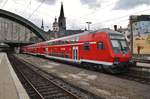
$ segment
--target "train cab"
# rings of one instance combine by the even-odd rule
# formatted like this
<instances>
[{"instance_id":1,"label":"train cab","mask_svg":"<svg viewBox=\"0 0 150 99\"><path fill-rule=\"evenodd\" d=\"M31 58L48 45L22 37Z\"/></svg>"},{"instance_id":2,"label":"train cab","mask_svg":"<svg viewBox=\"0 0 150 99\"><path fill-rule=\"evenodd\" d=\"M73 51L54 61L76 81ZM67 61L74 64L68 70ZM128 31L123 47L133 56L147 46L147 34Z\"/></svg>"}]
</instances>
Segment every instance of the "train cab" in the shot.
<instances>
[{"instance_id":1,"label":"train cab","mask_svg":"<svg viewBox=\"0 0 150 99\"><path fill-rule=\"evenodd\" d=\"M123 34L119 33L109 33L110 43L112 47L112 51L113 65L109 67L112 69L114 68L118 69L122 69L122 68L124 69L129 67L126 66L130 66L128 65L133 64L132 60L130 59L132 59L132 55L130 49L129 50L129 45L127 43L125 38Z\"/></svg>"}]
</instances>

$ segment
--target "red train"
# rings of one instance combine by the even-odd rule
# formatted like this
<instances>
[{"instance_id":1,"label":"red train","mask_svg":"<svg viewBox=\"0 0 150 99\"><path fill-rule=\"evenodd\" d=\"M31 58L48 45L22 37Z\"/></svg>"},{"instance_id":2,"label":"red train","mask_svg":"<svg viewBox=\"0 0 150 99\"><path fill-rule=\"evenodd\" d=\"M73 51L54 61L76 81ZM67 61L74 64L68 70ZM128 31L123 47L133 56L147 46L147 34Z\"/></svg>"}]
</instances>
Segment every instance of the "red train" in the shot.
<instances>
[{"instance_id":1,"label":"red train","mask_svg":"<svg viewBox=\"0 0 150 99\"><path fill-rule=\"evenodd\" d=\"M66 61L73 62L89 66L94 67L98 69L103 68L108 71L112 73L114 73L118 72L118 70L126 68L128 68L129 64L132 64L131 59L131 53L125 39L124 35L118 32L108 29L101 29L101 30L90 32L87 31L82 33L69 36L43 42L35 44L22 47L21 50L23 53L27 53L35 55L44 55L44 56L49 58L61 60Z\"/></svg>"}]
</instances>

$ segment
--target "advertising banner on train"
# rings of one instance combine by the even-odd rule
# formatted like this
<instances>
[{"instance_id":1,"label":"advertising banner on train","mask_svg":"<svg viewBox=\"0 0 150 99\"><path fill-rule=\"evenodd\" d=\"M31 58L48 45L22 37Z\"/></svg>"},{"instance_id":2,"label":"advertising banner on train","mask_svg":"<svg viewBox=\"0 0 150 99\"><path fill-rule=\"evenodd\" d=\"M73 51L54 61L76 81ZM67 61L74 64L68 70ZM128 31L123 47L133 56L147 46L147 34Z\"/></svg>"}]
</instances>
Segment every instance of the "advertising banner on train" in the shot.
<instances>
[{"instance_id":1,"label":"advertising banner on train","mask_svg":"<svg viewBox=\"0 0 150 99\"><path fill-rule=\"evenodd\" d=\"M150 16L147 16L143 17L139 19L137 17L137 20L132 22L132 26L133 38L132 37L133 41L133 45L132 43L133 47L133 54L150 54Z\"/></svg>"}]
</instances>

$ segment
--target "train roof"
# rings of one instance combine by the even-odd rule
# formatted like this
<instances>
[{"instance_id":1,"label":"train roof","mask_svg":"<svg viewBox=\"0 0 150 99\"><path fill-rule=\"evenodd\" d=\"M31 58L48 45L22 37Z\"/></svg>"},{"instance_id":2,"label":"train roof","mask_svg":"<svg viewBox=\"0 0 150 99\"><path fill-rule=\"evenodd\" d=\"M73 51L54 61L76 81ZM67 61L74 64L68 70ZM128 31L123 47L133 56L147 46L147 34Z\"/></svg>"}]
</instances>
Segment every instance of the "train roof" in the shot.
<instances>
[{"instance_id":1,"label":"train roof","mask_svg":"<svg viewBox=\"0 0 150 99\"><path fill-rule=\"evenodd\" d=\"M98 32L105 32L111 35L111 34L120 35L124 35L122 34L121 33L108 28L104 28L102 29L101 29L93 31L88 31L82 32L78 34L70 35L71 36L61 37L56 39L50 40L43 42L38 43L31 45L33 46L37 44L43 44L51 42L56 41L67 39L73 38L74 37L78 37L86 34L90 34Z\"/></svg>"},{"instance_id":2,"label":"train roof","mask_svg":"<svg viewBox=\"0 0 150 99\"><path fill-rule=\"evenodd\" d=\"M109 34L117 34L115 35L119 34L117 35L123 35L121 33L108 28L103 28L105 29L101 29L94 31L89 31L81 32L81 33L68 36L55 39L47 41L44 42L50 42L60 40L67 39L69 38L78 37L86 34L90 34L98 32L105 32Z\"/></svg>"}]
</instances>

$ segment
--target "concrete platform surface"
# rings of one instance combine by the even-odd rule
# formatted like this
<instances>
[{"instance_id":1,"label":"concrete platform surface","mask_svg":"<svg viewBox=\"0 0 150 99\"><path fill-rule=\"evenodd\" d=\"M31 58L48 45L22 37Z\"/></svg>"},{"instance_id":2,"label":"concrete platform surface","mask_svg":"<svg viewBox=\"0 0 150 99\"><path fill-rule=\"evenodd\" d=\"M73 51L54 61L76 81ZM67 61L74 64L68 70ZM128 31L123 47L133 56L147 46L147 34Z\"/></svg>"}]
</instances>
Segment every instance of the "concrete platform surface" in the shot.
<instances>
[{"instance_id":1,"label":"concrete platform surface","mask_svg":"<svg viewBox=\"0 0 150 99\"><path fill-rule=\"evenodd\" d=\"M25 90L21 84L14 71L10 64L6 53L0 53L0 99L30 99Z\"/></svg>"}]
</instances>

